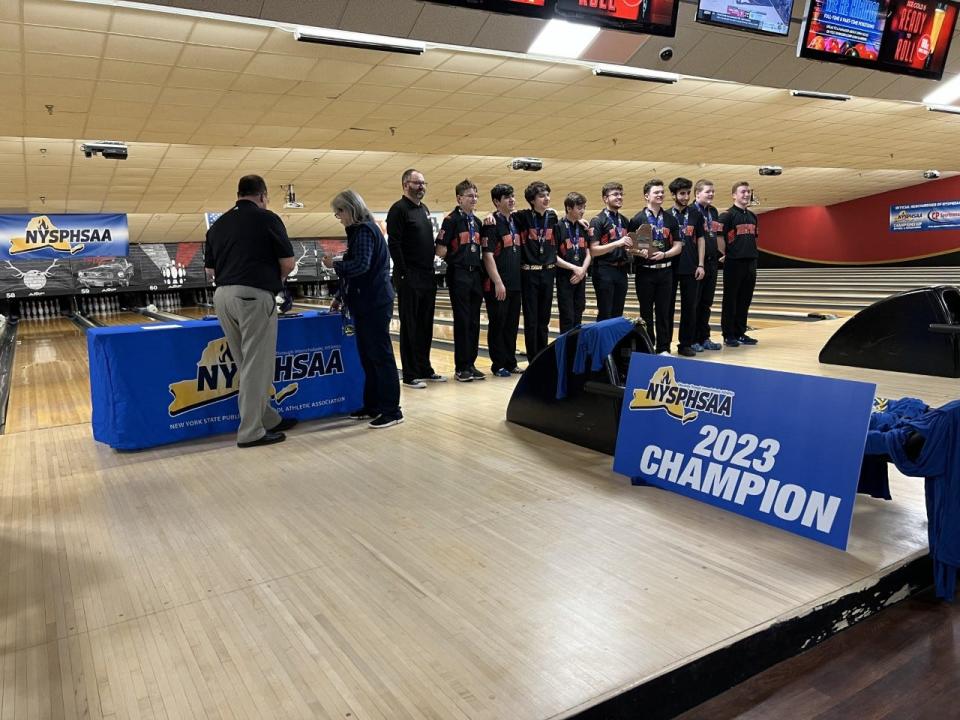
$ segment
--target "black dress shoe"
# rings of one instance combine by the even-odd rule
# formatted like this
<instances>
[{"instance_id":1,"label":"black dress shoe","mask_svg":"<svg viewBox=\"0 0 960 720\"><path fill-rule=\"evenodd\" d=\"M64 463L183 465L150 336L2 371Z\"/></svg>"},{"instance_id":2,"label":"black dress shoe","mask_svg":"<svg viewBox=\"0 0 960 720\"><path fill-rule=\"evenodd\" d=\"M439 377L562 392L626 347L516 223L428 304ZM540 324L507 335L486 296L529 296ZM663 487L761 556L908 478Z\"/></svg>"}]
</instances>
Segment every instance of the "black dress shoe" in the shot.
<instances>
[{"instance_id":1,"label":"black dress shoe","mask_svg":"<svg viewBox=\"0 0 960 720\"><path fill-rule=\"evenodd\" d=\"M298 424L298 418L288 417L290 418L284 418L275 426L269 429L269 432L276 433L290 430Z\"/></svg>"},{"instance_id":2,"label":"black dress shoe","mask_svg":"<svg viewBox=\"0 0 960 720\"><path fill-rule=\"evenodd\" d=\"M256 440L248 442L238 442L237 445L241 448L247 448L278 443L283 441L287 438L283 432L278 432L268 431L260 438Z\"/></svg>"}]
</instances>

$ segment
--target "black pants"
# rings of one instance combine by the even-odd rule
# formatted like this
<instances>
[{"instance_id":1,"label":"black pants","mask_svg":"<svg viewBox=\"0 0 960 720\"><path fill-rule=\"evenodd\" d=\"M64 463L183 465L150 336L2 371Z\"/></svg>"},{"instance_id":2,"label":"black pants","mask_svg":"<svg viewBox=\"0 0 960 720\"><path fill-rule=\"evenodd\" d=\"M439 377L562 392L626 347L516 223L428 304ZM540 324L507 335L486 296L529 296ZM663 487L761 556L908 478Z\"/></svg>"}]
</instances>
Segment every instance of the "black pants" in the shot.
<instances>
[{"instance_id":1,"label":"black pants","mask_svg":"<svg viewBox=\"0 0 960 720\"><path fill-rule=\"evenodd\" d=\"M429 377L434 374L430 359L437 287L411 287L404 279L397 283L397 296L400 325L400 352L404 381L411 381L417 378Z\"/></svg>"},{"instance_id":2,"label":"black pants","mask_svg":"<svg viewBox=\"0 0 960 720\"><path fill-rule=\"evenodd\" d=\"M721 323L723 338L738 338L746 333L748 313L756 282L757 260L753 259L738 260L727 257L724 264L723 275L724 280Z\"/></svg>"},{"instance_id":3,"label":"black pants","mask_svg":"<svg viewBox=\"0 0 960 720\"><path fill-rule=\"evenodd\" d=\"M628 281L626 267L618 267L598 262L593 265L593 283L597 305L597 321L618 317L622 316L628 287Z\"/></svg>"},{"instance_id":4,"label":"black pants","mask_svg":"<svg viewBox=\"0 0 960 720\"><path fill-rule=\"evenodd\" d=\"M635 285L641 316L647 326L647 331L653 341L657 353L669 351L672 339L672 323L671 312L673 304L670 297L674 287L672 270L668 267L661 269L640 269L635 274Z\"/></svg>"},{"instance_id":5,"label":"black pants","mask_svg":"<svg viewBox=\"0 0 960 720\"><path fill-rule=\"evenodd\" d=\"M701 344L710 339L710 322L711 308L714 300L718 273L718 264L716 260L706 259L704 263L705 276L700 282L700 291L697 304L695 324L695 342Z\"/></svg>"},{"instance_id":6,"label":"black pants","mask_svg":"<svg viewBox=\"0 0 960 720\"><path fill-rule=\"evenodd\" d=\"M556 285L560 332L564 333L581 324L586 302L585 279L576 284L570 284L572 273L565 270L557 270L556 275Z\"/></svg>"},{"instance_id":7,"label":"black pants","mask_svg":"<svg viewBox=\"0 0 960 720\"><path fill-rule=\"evenodd\" d=\"M452 266L448 271L447 279L454 321L454 350L456 371L468 370L474 366L478 355L482 291L481 275L478 268L473 271Z\"/></svg>"},{"instance_id":8,"label":"black pants","mask_svg":"<svg viewBox=\"0 0 960 720\"><path fill-rule=\"evenodd\" d=\"M400 387L395 357L389 331L389 326L393 311L393 301L381 306L354 313L353 319L358 352L365 376L364 389L364 407L371 413L382 414L390 418L399 418L401 414L399 405Z\"/></svg>"},{"instance_id":9,"label":"black pants","mask_svg":"<svg viewBox=\"0 0 960 720\"><path fill-rule=\"evenodd\" d=\"M525 349L528 361L532 361L548 344L549 323L552 309L555 271L551 269L522 271L521 277L522 287L522 310L523 316Z\"/></svg>"},{"instance_id":10,"label":"black pants","mask_svg":"<svg viewBox=\"0 0 960 720\"><path fill-rule=\"evenodd\" d=\"M691 274L675 275L674 283L679 286L680 306L680 318L678 344L679 348L689 347L696 342L696 315L699 298L701 281L696 280L695 275Z\"/></svg>"},{"instance_id":11,"label":"black pants","mask_svg":"<svg viewBox=\"0 0 960 720\"><path fill-rule=\"evenodd\" d=\"M486 311L488 318L487 343L493 373L502 368L511 370L517 366L516 350L517 338L521 308L521 291L508 291L503 301L497 300L494 293L485 294Z\"/></svg>"}]
</instances>

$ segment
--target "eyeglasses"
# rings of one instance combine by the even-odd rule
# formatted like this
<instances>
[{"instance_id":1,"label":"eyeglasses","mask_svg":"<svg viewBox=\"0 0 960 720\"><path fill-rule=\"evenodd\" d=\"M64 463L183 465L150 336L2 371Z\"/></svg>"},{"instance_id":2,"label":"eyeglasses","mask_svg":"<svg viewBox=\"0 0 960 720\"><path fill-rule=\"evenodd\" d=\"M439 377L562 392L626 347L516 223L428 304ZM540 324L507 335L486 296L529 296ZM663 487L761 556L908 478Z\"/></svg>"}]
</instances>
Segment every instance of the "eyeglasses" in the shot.
<instances>
[{"instance_id":1,"label":"eyeglasses","mask_svg":"<svg viewBox=\"0 0 960 720\"><path fill-rule=\"evenodd\" d=\"M407 184L415 186L420 186L425 187L429 184L425 181L415 181L409 180L408 179Z\"/></svg>"}]
</instances>

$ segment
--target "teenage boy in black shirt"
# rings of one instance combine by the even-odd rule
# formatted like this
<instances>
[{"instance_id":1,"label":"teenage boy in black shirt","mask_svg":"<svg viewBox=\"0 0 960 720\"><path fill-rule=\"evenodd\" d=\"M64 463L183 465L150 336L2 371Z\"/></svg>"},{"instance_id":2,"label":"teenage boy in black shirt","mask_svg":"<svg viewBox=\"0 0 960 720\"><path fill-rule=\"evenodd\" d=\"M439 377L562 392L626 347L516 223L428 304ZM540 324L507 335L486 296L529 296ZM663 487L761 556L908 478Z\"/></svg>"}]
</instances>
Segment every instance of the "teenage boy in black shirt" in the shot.
<instances>
[{"instance_id":1,"label":"teenage boy in black shirt","mask_svg":"<svg viewBox=\"0 0 960 720\"><path fill-rule=\"evenodd\" d=\"M725 249L719 218L719 211L712 205L715 191L714 184L711 180L701 179L694 184L695 207L703 218L704 244L704 276L700 284L700 292L697 306L694 350L698 352L702 350L721 350L721 344L710 340L710 327L709 323L718 275L719 260Z\"/></svg>"},{"instance_id":2,"label":"teenage boy in black shirt","mask_svg":"<svg viewBox=\"0 0 960 720\"><path fill-rule=\"evenodd\" d=\"M402 176L403 197L391 206L386 219L389 252L393 261L393 281L396 288L400 323L400 349L403 385L412 388L426 388L425 380L445 382L445 378L434 371L430 361L436 297L434 231L428 207L422 203L426 190L426 181L418 169L406 169Z\"/></svg>"},{"instance_id":3,"label":"teenage boy in black shirt","mask_svg":"<svg viewBox=\"0 0 960 720\"><path fill-rule=\"evenodd\" d=\"M758 250L757 245L758 240L757 217L748 208L752 193L749 183L745 180L733 184L732 193L734 204L719 217L726 249L723 273L724 281L721 323L725 345L732 347L743 345L755 345L759 342L746 334L748 313L756 282Z\"/></svg>"},{"instance_id":4,"label":"teenage boy in black shirt","mask_svg":"<svg viewBox=\"0 0 960 720\"><path fill-rule=\"evenodd\" d=\"M480 317L482 298L481 224L473 213L479 197L477 187L467 178L456 186L457 207L445 217L436 240L436 254L447 262L447 281L454 319L455 380L462 382L485 379L485 375L475 367L479 344Z\"/></svg>"},{"instance_id":5,"label":"teenage boy in black shirt","mask_svg":"<svg viewBox=\"0 0 960 720\"><path fill-rule=\"evenodd\" d=\"M523 315L525 348L528 361L532 361L547 345L549 325L552 307L557 252L557 228L559 221L555 212L549 209L550 199L550 186L543 182L535 181L526 187L524 195L531 208L517 212L514 217L522 240L521 262L522 311Z\"/></svg>"},{"instance_id":6,"label":"teenage boy in black shirt","mask_svg":"<svg viewBox=\"0 0 960 720\"><path fill-rule=\"evenodd\" d=\"M671 319L672 305L670 297L673 290L672 259L681 252L680 229L672 214L663 210L664 185L661 179L652 179L645 183L643 190L647 205L630 222L629 231L634 231L643 225L650 225L652 230L651 250L642 250L635 263L635 287L641 314L657 353L669 354L672 338L672 326Z\"/></svg>"},{"instance_id":7,"label":"teenage boy in black shirt","mask_svg":"<svg viewBox=\"0 0 960 720\"><path fill-rule=\"evenodd\" d=\"M558 227L558 245L556 282L560 332L564 333L581 324L585 305L585 279L591 262L590 245L593 228L589 226L585 227L583 221L587 200L581 193L571 192L564 200L565 216Z\"/></svg>"},{"instance_id":8,"label":"teenage boy in black shirt","mask_svg":"<svg viewBox=\"0 0 960 720\"><path fill-rule=\"evenodd\" d=\"M696 356L695 340L696 312L700 289L700 282L704 276L704 258L705 246L703 224L703 218L699 211L689 203L693 182L686 178L679 177L670 182L669 189L676 203L670 211L678 224L680 232L681 252L676 257L673 268L673 279L674 287L671 293L671 299L675 302L678 288L680 295L680 319L678 343L678 354L688 357Z\"/></svg>"},{"instance_id":9,"label":"teenage boy in black shirt","mask_svg":"<svg viewBox=\"0 0 960 720\"><path fill-rule=\"evenodd\" d=\"M488 319L487 342L493 374L498 377L508 377L523 372L518 366L516 355L516 346L521 306L521 239L516 223L512 216L515 206L514 188L507 184L497 184L491 190L491 197L496 211L484 220L483 233L483 261L487 276L483 282L485 302Z\"/></svg>"},{"instance_id":10,"label":"teenage boy in black shirt","mask_svg":"<svg viewBox=\"0 0 960 720\"><path fill-rule=\"evenodd\" d=\"M590 246L593 268L593 282L597 305L597 321L622 316L628 287L628 272L631 262L629 251L633 244L628 234L628 219L621 212L623 201L623 185L616 182L609 182L602 187L602 197L606 208L590 222L593 233Z\"/></svg>"}]
</instances>

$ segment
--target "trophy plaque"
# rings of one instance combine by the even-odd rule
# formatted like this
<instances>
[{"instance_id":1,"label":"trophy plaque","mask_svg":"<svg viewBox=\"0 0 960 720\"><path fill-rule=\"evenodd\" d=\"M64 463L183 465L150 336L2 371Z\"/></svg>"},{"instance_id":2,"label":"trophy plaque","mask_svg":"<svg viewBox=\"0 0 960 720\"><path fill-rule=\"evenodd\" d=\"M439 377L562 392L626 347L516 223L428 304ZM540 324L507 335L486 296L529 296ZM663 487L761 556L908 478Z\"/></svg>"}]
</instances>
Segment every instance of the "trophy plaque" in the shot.
<instances>
[{"instance_id":1,"label":"trophy plaque","mask_svg":"<svg viewBox=\"0 0 960 720\"><path fill-rule=\"evenodd\" d=\"M633 241L633 246L630 250L631 255L640 255L642 250L646 250L648 254L654 252L652 241L652 226L649 224L643 224L634 232L628 233Z\"/></svg>"}]
</instances>

